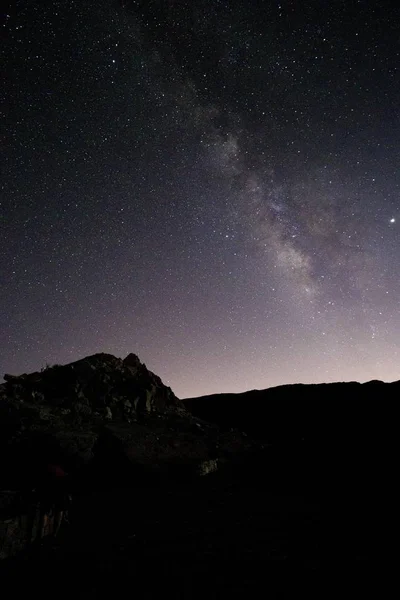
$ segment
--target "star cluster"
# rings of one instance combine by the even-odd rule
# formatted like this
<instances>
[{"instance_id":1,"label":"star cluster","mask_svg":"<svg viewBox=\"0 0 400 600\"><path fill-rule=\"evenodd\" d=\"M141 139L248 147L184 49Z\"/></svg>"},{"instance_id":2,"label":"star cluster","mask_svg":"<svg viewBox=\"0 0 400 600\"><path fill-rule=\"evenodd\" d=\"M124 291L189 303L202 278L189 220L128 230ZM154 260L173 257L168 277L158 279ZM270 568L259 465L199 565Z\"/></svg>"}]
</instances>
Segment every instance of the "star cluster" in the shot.
<instances>
[{"instance_id":1,"label":"star cluster","mask_svg":"<svg viewBox=\"0 0 400 600\"><path fill-rule=\"evenodd\" d=\"M100 0L94 3L61 0L13 3L4 17L2 54L5 67L2 108L5 149L3 160L0 235L0 373L37 370L46 363L64 363L101 350L121 356L133 351L181 397L267 387L284 383L346 380L399 379L400 300L399 173L400 38L398 34L399 11L391 2L301 2L189 1Z\"/></svg>"}]
</instances>

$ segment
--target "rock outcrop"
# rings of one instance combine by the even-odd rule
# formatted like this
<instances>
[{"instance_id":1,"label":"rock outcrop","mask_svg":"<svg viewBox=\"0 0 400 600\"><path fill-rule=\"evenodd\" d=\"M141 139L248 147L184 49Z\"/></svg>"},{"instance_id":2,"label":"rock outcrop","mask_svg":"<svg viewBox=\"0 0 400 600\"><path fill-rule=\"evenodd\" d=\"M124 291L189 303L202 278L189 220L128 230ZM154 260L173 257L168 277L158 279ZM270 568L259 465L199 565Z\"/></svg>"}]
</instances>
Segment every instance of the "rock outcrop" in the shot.
<instances>
[{"instance_id":1,"label":"rock outcrop","mask_svg":"<svg viewBox=\"0 0 400 600\"><path fill-rule=\"evenodd\" d=\"M102 415L110 420L114 414L125 415L143 413L178 405L178 400L170 388L164 385L159 377L147 369L135 354L130 354L123 360L107 354L100 353L63 366L56 365L28 375L15 376L6 374L3 379L7 382L0 387L0 399L23 403L33 406L44 406L41 417L44 421L53 408L61 415L72 415L84 418L95 414Z\"/></svg>"},{"instance_id":2,"label":"rock outcrop","mask_svg":"<svg viewBox=\"0 0 400 600\"><path fill-rule=\"evenodd\" d=\"M93 448L103 424L112 422L129 424L133 420L162 411L185 412L170 388L164 385L159 377L147 369L135 354L130 354L123 360L102 352L63 366L55 365L34 373L17 376L5 374L5 384L0 385L0 450L10 459L2 462L0 470L0 486L15 485L16 473L24 477L29 468L29 457L37 455L40 446L50 447L43 439L52 440L51 445L58 448L56 454L62 454L68 468L73 470L93 460Z\"/></svg>"},{"instance_id":3,"label":"rock outcrop","mask_svg":"<svg viewBox=\"0 0 400 600\"><path fill-rule=\"evenodd\" d=\"M68 474L69 485L75 490L107 490L168 484L185 483L216 471L232 453L246 451L251 443L237 431L224 432L190 414L170 389L132 353L123 360L108 354L96 354L64 366L56 365L31 374L5 375L5 383L0 386L0 451L3 458L0 464L0 559L14 554L26 546L34 528L29 529L40 508L32 509L32 492L40 478L41 468L49 464L58 465Z\"/></svg>"}]
</instances>

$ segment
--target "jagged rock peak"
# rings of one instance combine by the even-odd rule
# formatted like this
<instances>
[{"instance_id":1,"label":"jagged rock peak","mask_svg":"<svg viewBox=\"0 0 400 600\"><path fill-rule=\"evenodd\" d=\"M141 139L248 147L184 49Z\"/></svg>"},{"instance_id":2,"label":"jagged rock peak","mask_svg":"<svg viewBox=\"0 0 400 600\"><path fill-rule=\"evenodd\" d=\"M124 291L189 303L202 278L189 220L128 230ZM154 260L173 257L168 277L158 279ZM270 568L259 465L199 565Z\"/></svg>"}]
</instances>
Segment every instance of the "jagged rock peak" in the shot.
<instances>
[{"instance_id":1,"label":"jagged rock peak","mask_svg":"<svg viewBox=\"0 0 400 600\"><path fill-rule=\"evenodd\" d=\"M147 369L135 354L131 353L123 360L110 354L98 353L65 365L56 365L48 367L39 372L17 376L5 375L4 391L9 398L17 398L25 402L50 405L80 411L88 415L97 412L110 414L106 407L110 408L113 414L118 412L122 414L160 410L177 405L179 401L169 387L165 386L159 377Z\"/></svg>"},{"instance_id":2,"label":"jagged rock peak","mask_svg":"<svg viewBox=\"0 0 400 600\"><path fill-rule=\"evenodd\" d=\"M125 365L132 367L138 367L142 364L140 360L137 355L133 353L129 353L123 361Z\"/></svg>"}]
</instances>

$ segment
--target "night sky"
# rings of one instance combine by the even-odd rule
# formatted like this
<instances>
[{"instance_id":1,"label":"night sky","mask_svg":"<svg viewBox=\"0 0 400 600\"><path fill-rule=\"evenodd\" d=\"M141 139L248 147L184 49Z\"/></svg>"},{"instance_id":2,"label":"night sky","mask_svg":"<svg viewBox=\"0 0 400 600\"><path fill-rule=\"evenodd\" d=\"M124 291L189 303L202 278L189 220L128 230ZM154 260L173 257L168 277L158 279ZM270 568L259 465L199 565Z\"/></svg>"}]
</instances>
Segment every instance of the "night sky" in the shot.
<instances>
[{"instance_id":1,"label":"night sky","mask_svg":"<svg viewBox=\"0 0 400 600\"><path fill-rule=\"evenodd\" d=\"M50 363L66 363L99 351L122 357L133 351L181 397L267 387L284 383L379 379L400 380L400 74L400 11L393 2L373 1L128 0L27 0L13 3L3 17L2 59L5 64L2 109L3 154L0 235L0 374L30 372Z\"/></svg>"}]
</instances>

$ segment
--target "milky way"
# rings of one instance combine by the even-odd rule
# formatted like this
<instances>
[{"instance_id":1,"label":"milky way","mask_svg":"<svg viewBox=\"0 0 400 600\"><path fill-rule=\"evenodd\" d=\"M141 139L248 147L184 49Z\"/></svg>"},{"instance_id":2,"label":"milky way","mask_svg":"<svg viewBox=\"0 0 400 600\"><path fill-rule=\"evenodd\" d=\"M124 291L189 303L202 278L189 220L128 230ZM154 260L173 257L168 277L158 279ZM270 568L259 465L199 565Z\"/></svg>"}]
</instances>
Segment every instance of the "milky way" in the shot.
<instances>
[{"instance_id":1,"label":"milky way","mask_svg":"<svg viewBox=\"0 0 400 600\"><path fill-rule=\"evenodd\" d=\"M15 2L4 18L3 61L6 65L2 117L5 134L0 225L0 373L38 370L47 363L64 363L102 350L122 357L132 350L181 397L267 387L284 383L346 380L399 379L400 283L397 275L400 256L400 139L399 130L400 78L399 10L388 2L309 2L125 1L101 0L91 3L69 1Z\"/></svg>"}]
</instances>

